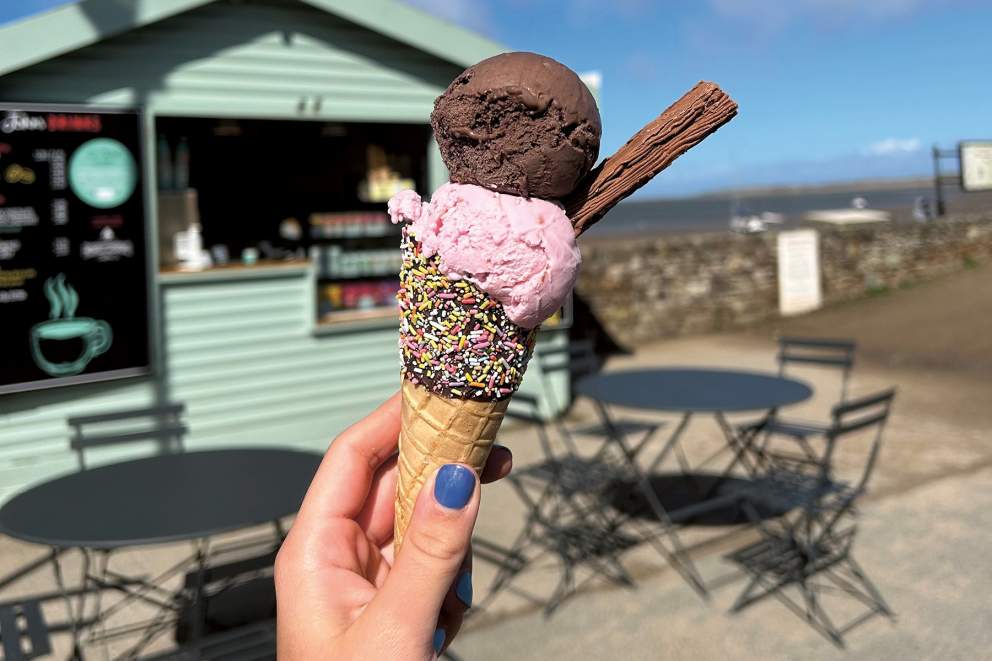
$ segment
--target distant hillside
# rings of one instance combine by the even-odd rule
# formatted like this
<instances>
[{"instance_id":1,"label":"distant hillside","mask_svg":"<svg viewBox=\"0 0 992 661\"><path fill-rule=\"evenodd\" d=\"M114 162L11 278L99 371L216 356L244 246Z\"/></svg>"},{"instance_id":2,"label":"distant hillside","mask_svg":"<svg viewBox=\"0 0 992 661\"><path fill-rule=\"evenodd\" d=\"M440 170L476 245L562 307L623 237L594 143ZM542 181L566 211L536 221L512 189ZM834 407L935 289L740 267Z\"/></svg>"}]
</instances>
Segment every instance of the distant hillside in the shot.
<instances>
[{"instance_id":1,"label":"distant hillside","mask_svg":"<svg viewBox=\"0 0 992 661\"><path fill-rule=\"evenodd\" d=\"M925 177L909 177L905 178L885 178L869 179L813 185L779 185L716 189L703 193L688 195L676 195L640 196L624 201L625 205L650 204L660 200L695 200L783 196L821 194L851 193L930 188L933 184L932 179Z\"/></svg>"},{"instance_id":2,"label":"distant hillside","mask_svg":"<svg viewBox=\"0 0 992 661\"><path fill-rule=\"evenodd\" d=\"M731 188L708 192L699 196L704 198L709 197L725 198L729 196L750 197L776 195L800 195L834 193L856 193L862 191L897 190L909 188L918 188L932 185L932 179L924 177L869 179L843 182L832 182L828 184L816 185L774 186L735 188Z\"/></svg>"}]
</instances>

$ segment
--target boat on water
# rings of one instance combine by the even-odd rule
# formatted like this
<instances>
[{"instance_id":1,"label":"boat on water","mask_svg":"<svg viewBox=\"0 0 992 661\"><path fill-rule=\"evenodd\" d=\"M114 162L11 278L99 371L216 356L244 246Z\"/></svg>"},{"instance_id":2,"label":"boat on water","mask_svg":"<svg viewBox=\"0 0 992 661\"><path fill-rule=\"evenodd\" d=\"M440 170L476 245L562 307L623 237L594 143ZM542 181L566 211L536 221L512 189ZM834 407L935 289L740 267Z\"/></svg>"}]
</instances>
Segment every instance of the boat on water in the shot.
<instances>
[{"instance_id":1,"label":"boat on water","mask_svg":"<svg viewBox=\"0 0 992 661\"><path fill-rule=\"evenodd\" d=\"M868 224L891 221L893 215L888 211L869 209L867 200L863 197L859 196L852 199L851 208L818 210L807 212L804 216L804 220L811 222L843 226Z\"/></svg>"},{"instance_id":2,"label":"boat on water","mask_svg":"<svg viewBox=\"0 0 992 661\"><path fill-rule=\"evenodd\" d=\"M890 212L880 210L862 209L835 209L831 210L822 210L810 211L804 215L804 220L812 222L834 225L854 225L878 223L891 221L892 216Z\"/></svg>"},{"instance_id":3,"label":"boat on water","mask_svg":"<svg viewBox=\"0 0 992 661\"><path fill-rule=\"evenodd\" d=\"M778 225L784 222L785 218L783 214L767 211L756 213L751 212L743 208L739 202L735 202L731 210L729 225L731 231L744 234L758 234L769 230L771 226Z\"/></svg>"}]
</instances>

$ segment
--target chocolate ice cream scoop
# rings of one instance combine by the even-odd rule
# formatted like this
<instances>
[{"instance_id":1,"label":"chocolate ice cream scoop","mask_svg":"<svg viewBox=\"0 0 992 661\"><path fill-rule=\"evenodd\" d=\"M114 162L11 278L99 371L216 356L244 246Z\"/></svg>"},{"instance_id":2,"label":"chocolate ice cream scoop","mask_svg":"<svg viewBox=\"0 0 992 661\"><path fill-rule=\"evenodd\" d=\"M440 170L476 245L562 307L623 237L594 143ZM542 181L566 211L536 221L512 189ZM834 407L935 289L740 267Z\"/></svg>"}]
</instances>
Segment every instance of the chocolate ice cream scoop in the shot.
<instances>
[{"instance_id":1,"label":"chocolate ice cream scoop","mask_svg":"<svg viewBox=\"0 0 992 661\"><path fill-rule=\"evenodd\" d=\"M494 56L471 67L458 76L435 102L430 122L452 182L479 185L502 193L555 200L567 195L593 166L598 156L601 133L601 122L596 103L587 87L574 72L551 58L529 52L515 52Z\"/></svg>"}]
</instances>

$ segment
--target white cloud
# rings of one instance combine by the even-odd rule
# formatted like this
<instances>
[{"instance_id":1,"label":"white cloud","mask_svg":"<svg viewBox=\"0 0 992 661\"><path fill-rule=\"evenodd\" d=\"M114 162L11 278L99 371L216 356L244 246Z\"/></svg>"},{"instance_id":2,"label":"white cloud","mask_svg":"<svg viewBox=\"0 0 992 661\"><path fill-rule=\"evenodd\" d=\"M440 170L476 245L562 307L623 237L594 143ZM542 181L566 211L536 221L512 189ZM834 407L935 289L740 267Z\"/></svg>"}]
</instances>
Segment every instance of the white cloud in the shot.
<instances>
[{"instance_id":1,"label":"white cloud","mask_svg":"<svg viewBox=\"0 0 992 661\"><path fill-rule=\"evenodd\" d=\"M864 153L877 156L882 156L915 152L920 150L922 146L921 140L916 137L911 138L887 138L870 144L864 151Z\"/></svg>"}]
</instances>

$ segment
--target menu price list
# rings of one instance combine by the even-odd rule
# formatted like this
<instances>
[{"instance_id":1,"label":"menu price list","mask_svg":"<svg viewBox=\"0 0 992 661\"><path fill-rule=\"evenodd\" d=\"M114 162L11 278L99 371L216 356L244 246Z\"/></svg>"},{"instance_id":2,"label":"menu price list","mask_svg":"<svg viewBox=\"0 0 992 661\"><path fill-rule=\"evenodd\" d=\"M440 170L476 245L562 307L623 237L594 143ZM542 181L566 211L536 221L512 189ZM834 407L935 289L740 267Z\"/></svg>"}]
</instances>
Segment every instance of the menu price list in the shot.
<instances>
[{"instance_id":1,"label":"menu price list","mask_svg":"<svg viewBox=\"0 0 992 661\"><path fill-rule=\"evenodd\" d=\"M141 118L136 112L96 111L89 108L51 107L17 107L0 104L0 318L0 344L5 356L0 374L0 393L39 388L145 372L149 370L148 288L143 183L141 173Z\"/></svg>"}]
</instances>

